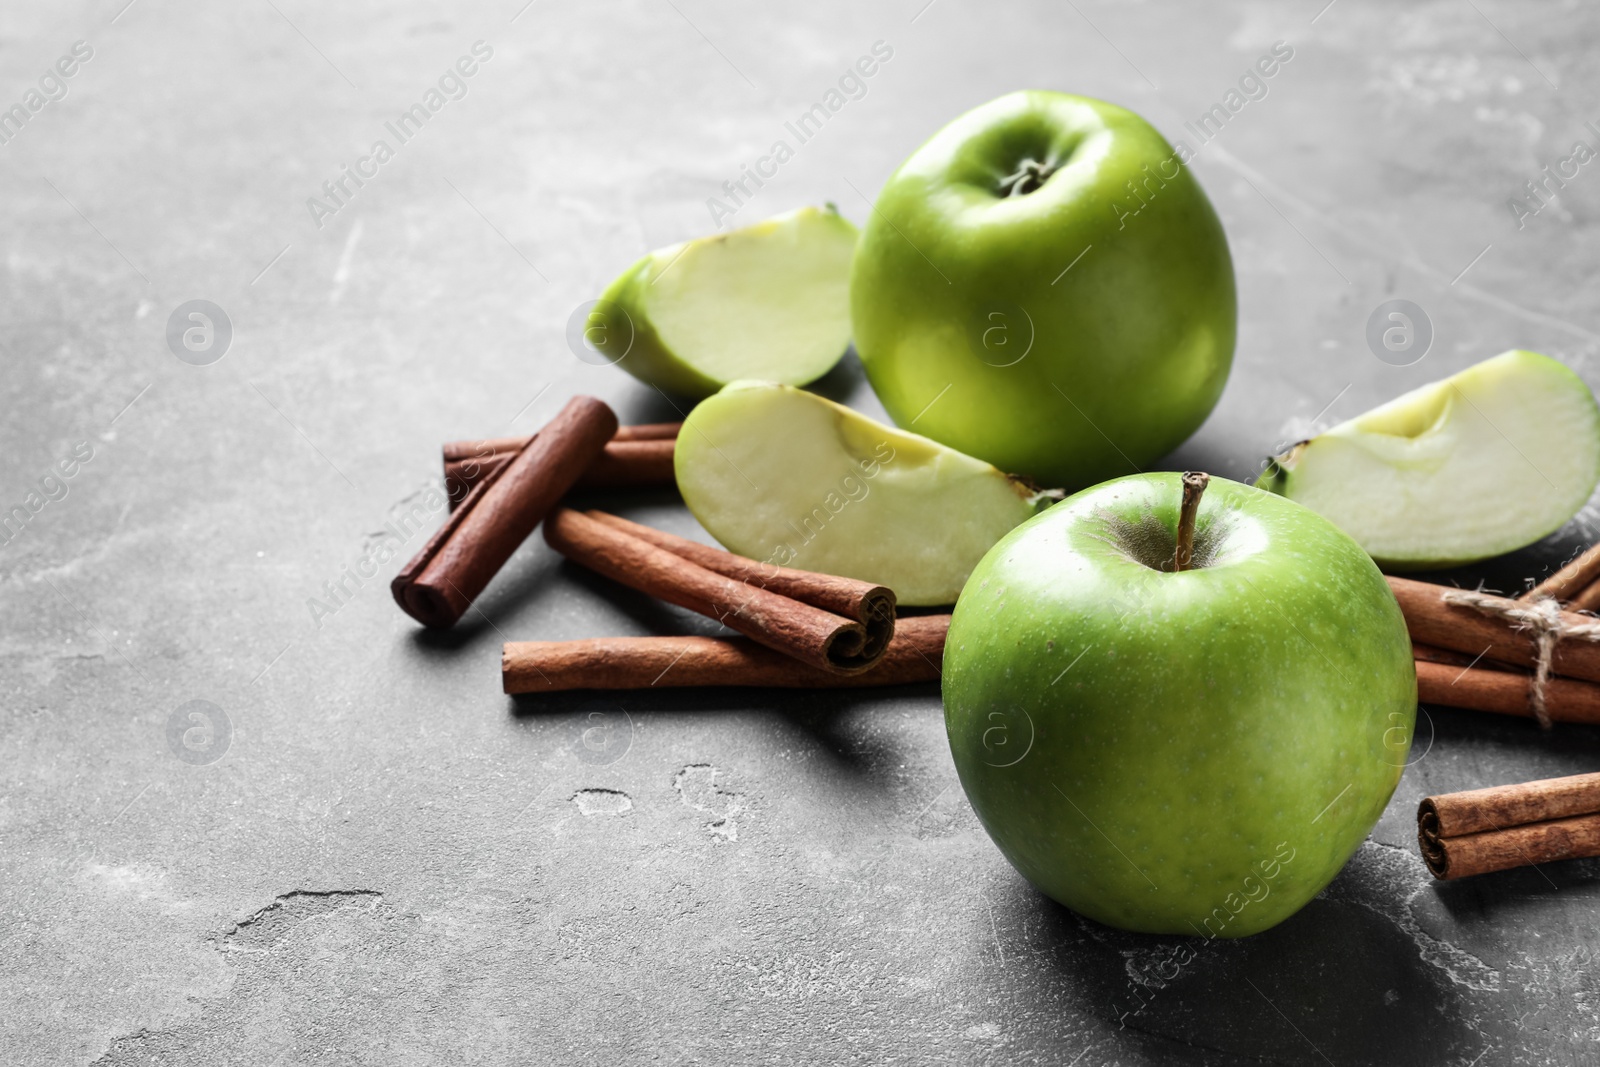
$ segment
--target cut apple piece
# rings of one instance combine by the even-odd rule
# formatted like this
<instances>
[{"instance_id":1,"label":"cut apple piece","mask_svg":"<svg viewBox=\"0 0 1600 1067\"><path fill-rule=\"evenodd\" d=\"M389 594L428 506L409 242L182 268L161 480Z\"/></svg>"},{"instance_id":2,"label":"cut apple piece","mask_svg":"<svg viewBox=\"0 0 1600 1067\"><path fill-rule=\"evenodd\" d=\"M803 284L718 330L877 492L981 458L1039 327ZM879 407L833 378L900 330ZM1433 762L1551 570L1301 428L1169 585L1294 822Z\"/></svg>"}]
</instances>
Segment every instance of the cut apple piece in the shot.
<instances>
[{"instance_id":1,"label":"cut apple piece","mask_svg":"<svg viewBox=\"0 0 1600 1067\"><path fill-rule=\"evenodd\" d=\"M758 378L794 385L809 383L829 371L845 353L850 339L849 272L857 237L856 227L830 207L807 207L737 230L678 244L647 254L615 280L591 313L584 337L601 355L648 384L698 400L734 380Z\"/></svg>"},{"instance_id":2,"label":"cut apple piece","mask_svg":"<svg viewBox=\"0 0 1600 1067\"><path fill-rule=\"evenodd\" d=\"M1524 547L1557 530L1587 502L1600 478L1600 410L1589 387L1566 366L1537 352L1513 350L1401 396L1274 457L1256 484L1318 511L1354 538L1379 564L1398 569L1440 567L1476 561Z\"/></svg>"},{"instance_id":3,"label":"cut apple piece","mask_svg":"<svg viewBox=\"0 0 1600 1067\"><path fill-rule=\"evenodd\" d=\"M839 404L789 386L740 381L702 402L691 412L678 438L675 456L676 482L690 510L710 533L731 551L774 564L846 576L889 586L904 606L954 603L972 569L1001 536L1036 513L1048 497L990 465L918 435L888 427Z\"/></svg>"}]
</instances>

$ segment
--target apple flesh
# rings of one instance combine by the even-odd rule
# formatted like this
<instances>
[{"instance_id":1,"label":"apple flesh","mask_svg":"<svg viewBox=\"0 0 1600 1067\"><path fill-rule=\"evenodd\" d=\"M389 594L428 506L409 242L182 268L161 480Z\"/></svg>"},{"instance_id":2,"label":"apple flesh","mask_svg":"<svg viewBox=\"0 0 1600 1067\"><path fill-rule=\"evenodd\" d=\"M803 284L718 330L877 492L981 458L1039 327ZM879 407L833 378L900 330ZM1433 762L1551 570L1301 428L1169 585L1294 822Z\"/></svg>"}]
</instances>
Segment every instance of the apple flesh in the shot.
<instances>
[{"instance_id":1,"label":"apple flesh","mask_svg":"<svg viewBox=\"0 0 1600 1067\"><path fill-rule=\"evenodd\" d=\"M1355 539L1380 564L1397 569L1442 567L1483 559L1524 547L1557 530L1587 502L1600 480L1600 409L1589 387L1565 365L1532 351L1513 350L1403 395L1274 457L1256 484L1320 512Z\"/></svg>"},{"instance_id":2,"label":"apple flesh","mask_svg":"<svg viewBox=\"0 0 1600 1067\"><path fill-rule=\"evenodd\" d=\"M1171 570L1180 497L1177 474L1126 477L1081 492L1010 532L979 563L954 610L943 665L945 719L954 762L971 805L1006 858L1044 894L1097 921L1140 932L1235 937L1264 930L1296 912L1334 877L1380 816L1402 774L1416 714L1416 684L1409 637L1399 608L1378 568L1353 540L1315 512L1247 485L1213 478L1198 506L1190 570Z\"/></svg>"},{"instance_id":3,"label":"apple flesh","mask_svg":"<svg viewBox=\"0 0 1600 1067\"><path fill-rule=\"evenodd\" d=\"M679 435L675 452L676 481L687 506L709 533L731 551L775 564L851 577L889 586L903 605L952 604L973 566L1002 535L1037 512L1045 496L991 466L919 436L888 427L822 397L780 384L736 382L694 408Z\"/></svg>"},{"instance_id":4,"label":"apple flesh","mask_svg":"<svg viewBox=\"0 0 1600 1067\"><path fill-rule=\"evenodd\" d=\"M599 353L644 382L676 394L700 399L736 379L757 378L798 385L818 379L836 364L849 345L848 273L857 237L856 228L831 207L807 207L740 229L660 249L641 258L612 283L592 312L585 337Z\"/></svg>"},{"instance_id":5,"label":"apple flesh","mask_svg":"<svg viewBox=\"0 0 1600 1067\"><path fill-rule=\"evenodd\" d=\"M855 344L871 383L892 419L954 448L1046 485L1076 489L1147 466L1176 447L1204 421L1223 391L1235 343L1236 303L1233 267L1223 227L1198 181L1163 137L1140 116L1109 103L1055 92L1025 91L1005 95L956 119L915 152L886 182L864 227L852 269L851 300Z\"/></svg>"}]
</instances>

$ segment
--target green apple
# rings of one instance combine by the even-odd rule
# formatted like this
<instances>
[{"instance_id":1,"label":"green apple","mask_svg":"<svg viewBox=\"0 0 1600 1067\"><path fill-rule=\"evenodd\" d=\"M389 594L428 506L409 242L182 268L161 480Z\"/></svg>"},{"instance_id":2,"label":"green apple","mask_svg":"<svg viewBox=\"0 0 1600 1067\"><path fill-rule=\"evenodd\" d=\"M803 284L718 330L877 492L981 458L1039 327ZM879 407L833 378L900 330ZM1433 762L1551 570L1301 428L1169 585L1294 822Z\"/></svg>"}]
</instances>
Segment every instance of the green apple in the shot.
<instances>
[{"instance_id":1,"label":"green apple","mask_svg":"<svg viewBox=\"0 0 1600 1067\"><path fill-rule=\"evenodd\" d=\"M1600 481L1600 408L1587 384L1563 364L1536 352L1515 349L1405 394L1273 457L1256 484L1314 509L1346 531L1385 567L1419 569L1471 562L1522 548L1557 530L1584 506Z\"/></svg>"},{"instance_id":2,"label":"green apple","mask_svg":"<svg viewBox=\"0 0 1600 1067\"><path fill-rule=\"evenodd\" d=\"M647 254L617 278L589 313L583 339L603 357L650 385L698 400L735 379L757 378L798 385L820 378L838 362L850 343L848 276L857 237L856 228L830 205L824 208L807 207L737 230L684 242Z\"/></svg>"},{"instance_id":3,"label":"green apple","mask_svg":"<svg viewBox=\"0 0 1600 1067\"><path fill-rule=\"evenodd\" d=\"M677 485L688 507L708 532L732 552L776 564L851 577L890 586L901 605L952 604L974 565L1002 535L1033 515L1050 497L986 464L919 436L882 425L850 409L802 390L770 383L734 383L692 409L678 437L674 456Z\"/></svg>"},{"instance_id":4,"label":"green apple","mask_svg":"<svg viewBox=\"0 0 1600 1067\"><path fill-rule=\"evenodd\" d=\"M873 386L895 422L1039 483L1077 488L1144 467L1176 447L1204 421L1221 395L1235 349L1236 303L1233 267L1224 231L1200 184L1168 142L1140 116L1109 103L1054 92L1024 91L1003 96L956 119L915 152L887 181L861 236L852 269L851 302L855 344Z\"/></svg>"},{"instance_id":5,"label":"green apple","mask_svg":"<svg viewBox=\"0 0 1600 1067\"><path fill-rule=\"evenodd\" d=\"M1042 892L1089 918L1135 931L1233 937L1264 930L1296 912L1334 877L1378 819L1402 775L1416 714L1416 681L1406 624L1384 578L1360 546L1315 512L1250 486L1214 479L1193 513L1193 556L1187 569L1172 568L1180 516L1179 475L1166 473L1124 477L1078 493L1007 534L976 567L954 610L943 665L944 714L954 762L972 807L1006 858Z\"/></svg>"}]
</instances>

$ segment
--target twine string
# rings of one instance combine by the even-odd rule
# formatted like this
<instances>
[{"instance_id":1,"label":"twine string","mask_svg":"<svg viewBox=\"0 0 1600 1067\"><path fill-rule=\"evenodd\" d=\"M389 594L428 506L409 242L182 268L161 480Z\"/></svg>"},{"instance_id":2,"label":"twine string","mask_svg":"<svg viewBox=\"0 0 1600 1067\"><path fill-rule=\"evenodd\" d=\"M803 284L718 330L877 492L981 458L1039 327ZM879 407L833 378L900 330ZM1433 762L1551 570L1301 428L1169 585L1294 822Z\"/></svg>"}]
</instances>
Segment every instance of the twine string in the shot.
<instances>
[{"instance_id":1,"label":"twine string","mask_svg":"<svg viewBox=\"0 0 1600 1067\"><path fill-rule=\"evenodd\" d=\"M1450 590L1441 594L1445 603L1469 608L1509 623L1513 631L1529 633L1534 644L1535 668L1529 687L1529 704L1535 718L1543 730L1552 727L1546 702L1546 687L1551 674L1554 652L1560 639L1600 641L1600 624L1570 624L1565 621L1559 602L1553 598L1542 595L1531 601L1521 602L1473 591Z\"/></svg>"}]
</instances>

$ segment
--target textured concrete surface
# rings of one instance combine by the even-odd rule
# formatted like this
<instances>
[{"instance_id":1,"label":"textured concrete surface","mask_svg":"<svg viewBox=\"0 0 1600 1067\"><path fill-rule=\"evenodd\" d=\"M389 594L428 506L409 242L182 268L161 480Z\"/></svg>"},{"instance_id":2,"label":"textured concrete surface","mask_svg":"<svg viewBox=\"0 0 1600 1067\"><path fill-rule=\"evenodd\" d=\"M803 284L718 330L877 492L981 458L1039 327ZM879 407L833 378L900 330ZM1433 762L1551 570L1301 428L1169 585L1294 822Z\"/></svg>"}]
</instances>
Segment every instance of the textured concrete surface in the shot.
<instances>
[{"instance_id":1,"label":"textured concrete surface","mask_svg":"<svg viewBox=\"0 0 1600 1067\"><path fill-rule=\"evenodd\" d=\"M536 427L576 390L606 397L628 421L673 417L669 403L615 370L578 361L563 340L569 314L643 249L710 229L707 202L880 40L894 55L735 219L831 199L857 221L894 165L948 117L1017 86L1075 90L1129 104L1188 146L1232 239L1242 297L1239 358L1211 422L1170 461L1243 478L1275 446L1512 345L1548 351L1600 386L1593 287L1600 172L1585 164L1551 203L1507 204L1600 120L1600 16L1576 4L1303 2L980 4L971 0L735 5L699 1L427 3L101 1L9 4L0 25L0 104L19 102L81 40L93 51L0 150L5 222L0 316L0 506L38 504L23 532L0 547L0 1004L0 1059L23 1065L733 1062L1172 1064L1580 1064L1600 1060L1600 862L1575 862L1438 887L1414 854L1412 811L1425 793L1594 769L1600 734L1436 709L1421 720L1415 761L1371 840L1324 895L1283 927L1248 941L1193 946L1101 929L1040 898L1008 868L977 825L954 778L934 687L889 693L684 693L518 705L497 692L500 641L705 628L524 547L456 633L421 635L387 598L393 558L331 614L308 606L374 547L409 555L424 535L383 531L413 505L429 530L440 440ZM1376 359L1363 338L1370 312L1392 297L1416 301L1434 325L1427 357L1402 369ZM223 308L233 333L222 359L196 367L168 349L168 317L195 298ZM1517 589L1588 542L1600 516L1590 510L1555 539L1462 578ZM1280 39L1294 58L1203 147L1184 131ZM493 52L405 145L384 131L481 39ZM305 203L384 138L393 150L360 189L318 220ZM616 506L684 533L694 524L666 493ZM880 413L856 366L847 362L822 388ZM93 453L64 481L47 478L76 447Z\"/></svg>"}]
</instances>

